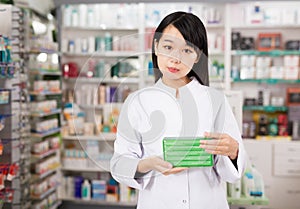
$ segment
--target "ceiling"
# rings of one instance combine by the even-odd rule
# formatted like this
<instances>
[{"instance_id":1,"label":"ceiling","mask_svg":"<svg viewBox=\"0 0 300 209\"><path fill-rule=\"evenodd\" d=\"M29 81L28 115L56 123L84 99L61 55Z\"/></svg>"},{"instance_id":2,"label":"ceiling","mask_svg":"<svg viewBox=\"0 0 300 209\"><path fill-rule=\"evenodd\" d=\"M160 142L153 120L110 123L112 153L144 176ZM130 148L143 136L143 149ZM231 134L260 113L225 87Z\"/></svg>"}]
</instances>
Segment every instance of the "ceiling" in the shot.
<instances>
[{"instance_id":1,"label":"ceiling","mask_svg":"<svg viewBox=\"0 0 300 209\"><path fill-rule=\"evenodd\" d=\"M61 5L64 4L73 4L84 3L88 4L95 3L143 3L141 2L147 3L156 2L154 3L163 2L203 2L216 3L221 2L219 3L238 2L246 2L242 0L197 0L190 0L186 1L182 0L144 0L140 1L134 0L53 0L56 7ZM250 2L257 2L257 0L247 0ZM275 1L273 0L261 0L264 1ZM277 1L284 1L282 0L274 0ZM300 1L298 0L291 0L294 1Z\"/></svg>"}]
</instances>

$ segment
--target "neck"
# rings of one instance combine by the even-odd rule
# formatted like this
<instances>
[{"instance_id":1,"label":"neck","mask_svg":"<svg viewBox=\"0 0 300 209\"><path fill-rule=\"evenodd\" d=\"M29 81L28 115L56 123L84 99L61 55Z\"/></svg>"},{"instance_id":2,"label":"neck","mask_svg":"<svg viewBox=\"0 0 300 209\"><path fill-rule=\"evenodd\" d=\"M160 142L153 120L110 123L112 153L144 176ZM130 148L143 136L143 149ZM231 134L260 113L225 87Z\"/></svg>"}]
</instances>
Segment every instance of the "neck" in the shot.
<instances>
[{"instance_id":1,"label":"neck","mask_svg":"<svg viewBox=\"0 0 300 209\"><path fill-rule=\"evenodd\" d=\"M187 84L192 80L186 76L186 77L179 79L174 80L164 79L166 78L162 77L162 82L166 85L172 88L177 89Z\"/></svg>"}]
</instances>

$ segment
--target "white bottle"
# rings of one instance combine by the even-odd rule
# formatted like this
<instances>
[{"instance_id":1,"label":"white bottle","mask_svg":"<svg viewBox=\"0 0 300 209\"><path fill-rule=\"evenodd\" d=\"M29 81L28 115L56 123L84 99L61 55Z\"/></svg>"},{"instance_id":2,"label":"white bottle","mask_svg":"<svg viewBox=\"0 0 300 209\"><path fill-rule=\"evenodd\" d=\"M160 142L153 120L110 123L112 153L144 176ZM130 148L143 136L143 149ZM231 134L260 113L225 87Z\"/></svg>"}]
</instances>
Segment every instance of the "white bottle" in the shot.
<instances>
[{"instance_id":1,"label":"white bottle","mask_svg":"<svg viewBox=\"0 0 300 209\"><path fill-rule=\"evenodd\" d=\"M261 197L265 196L264 195L264 184L262 175L260 174L258 170L254 167L252 167L252 170L254 182L254 192L253 190L252 196Z\"/></svg>"},{"instance_id":2,"label":"white bottle","mask_svg":"<svg viewBox=\"0 0 300 209\"><path fill-rule=\"evenodd\" d=\"M78 12L76 8L73 8L72 13L72 26L74 27L78 27L79 23L77 22L79 21L78 18L79 20Z\"/></svg>"},{"instance_id":3,"label":"white bottle","mask_svg":"<svg viewBox=\"0 0 300 209\"><path fill-rule=\"evenodd\" d=\"M232 197L234 198L238 198L237 199L241 197L241 181L239 180L237 181L233 184L233 186Z\"/></svg>"},{"instance_id":4,"label":"white bottle","mask_svg":"<svg viewBox=\"0 0 300 209\"><path fill-rule=\"evenodd\" d=\"M64 13L63 13L64 15L64 19L63 17L64 21L64 26L68 27L71 26L72 22L72 7L71 9L70 5L66 4L68 5L65 5L64 9Z\"/></svg>"},{"instance_id":5,"label":"white bottle","mask_svg":"<svg viewBox=\"0 0 300 209\"><path fill-rule=\"evenodd\" d=\"M90 200L91 198L91 186L88 180L86 179L85 179L82 185L82 199L85 200Z\"/></svg>"}]
</instances>

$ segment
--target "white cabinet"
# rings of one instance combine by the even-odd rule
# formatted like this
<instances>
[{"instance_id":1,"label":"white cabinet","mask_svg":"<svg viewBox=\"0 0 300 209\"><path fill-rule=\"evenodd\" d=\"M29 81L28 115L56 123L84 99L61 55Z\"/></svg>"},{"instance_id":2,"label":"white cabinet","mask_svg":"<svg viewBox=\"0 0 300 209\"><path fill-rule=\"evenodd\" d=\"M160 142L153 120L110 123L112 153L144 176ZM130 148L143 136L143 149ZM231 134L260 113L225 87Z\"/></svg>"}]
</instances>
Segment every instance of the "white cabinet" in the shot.
<instances>
[{"instance_id":1,"label":"white cabinet","mask_svg":"<svg viewBox=\"0 0 300 209\"><path fill-rule=\"evenodd\" d=\"M251 162L260 172L263 176L264 179L266 196L269 200L269 205L261 207L262 208L279 209L283 208L290 209L294 209L299 208L300 198L300 178L298 173L300 168L299 159L299 155L300 143L298 142L263 141L249 140L244 140L245 147L248 154Z\"/></svg>"}]
</instances>

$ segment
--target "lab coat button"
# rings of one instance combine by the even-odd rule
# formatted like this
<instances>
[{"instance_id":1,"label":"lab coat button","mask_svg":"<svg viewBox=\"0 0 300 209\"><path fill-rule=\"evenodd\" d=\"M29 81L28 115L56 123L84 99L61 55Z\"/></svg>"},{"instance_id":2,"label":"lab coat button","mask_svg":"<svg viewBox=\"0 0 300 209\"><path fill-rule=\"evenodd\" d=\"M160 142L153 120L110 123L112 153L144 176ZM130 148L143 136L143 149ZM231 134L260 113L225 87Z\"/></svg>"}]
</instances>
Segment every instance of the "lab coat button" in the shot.
<instances>
[{"instance_id":1,"label":"lab coat button","mask_svg":"<svg viewBox=\"0 0 300 209\"><path fill-rule=\"evenodd\" d=\"M187 203L187 200L184 200L181 202L186 203Z\"/></svg>"}]
</instances>

